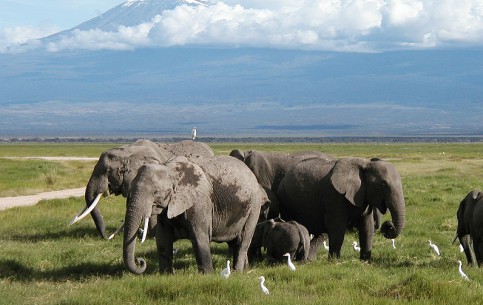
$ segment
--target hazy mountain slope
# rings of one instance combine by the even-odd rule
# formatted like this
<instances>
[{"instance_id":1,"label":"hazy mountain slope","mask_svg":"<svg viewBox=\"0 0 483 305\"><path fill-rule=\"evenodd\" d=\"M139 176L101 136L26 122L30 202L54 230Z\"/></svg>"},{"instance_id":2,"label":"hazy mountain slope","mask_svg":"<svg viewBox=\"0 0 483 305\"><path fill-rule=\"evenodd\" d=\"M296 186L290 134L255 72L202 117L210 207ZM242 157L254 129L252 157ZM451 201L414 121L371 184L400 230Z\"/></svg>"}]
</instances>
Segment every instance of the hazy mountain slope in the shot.
<instances>
[{"instance_id":1,"label":"hazy mountain slope","mask_svg":"<svg viewBox=\"0 0 483 305\"><path fill-rule=\"evenodd\" d=\"M474 63L483 62L483 53L479 51L445 51L399 52L375 54L314 52L260 49L161 48L121 52L110 51L94 52L30 53L11 55L0 55L0 103L7 114L0 123L0 129L5 131L13 124L29 126L31 113L35 112L39 115L36 130L59 128L63 131L69 128L81 130L117 130L122 129L175 131L195 124L206 132L247 133L294 130L300 133L318 133L328 129L332 133L446 133L481 133L483 67ZM47 126L60 117L63 126ZM104 125L91 124L99 119ZM123 122L118 121L119 116L124 118Z\"/></svg>"}]
</instances>

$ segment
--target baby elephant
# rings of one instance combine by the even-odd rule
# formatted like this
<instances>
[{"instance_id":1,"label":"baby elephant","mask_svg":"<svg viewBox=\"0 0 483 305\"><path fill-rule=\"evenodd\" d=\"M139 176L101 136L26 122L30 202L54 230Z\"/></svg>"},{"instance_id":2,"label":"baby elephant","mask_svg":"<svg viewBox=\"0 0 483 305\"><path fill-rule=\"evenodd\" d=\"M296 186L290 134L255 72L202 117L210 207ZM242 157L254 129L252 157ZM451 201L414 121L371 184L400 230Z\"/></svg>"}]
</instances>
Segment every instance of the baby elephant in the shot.
<instances>
[{"instance_id":1,"label":"baby elephant","mask_svg":"<svg viewBox=\"0 0 483 305\"><path fill-rule=\"evenodd\" d=\"M289 253L294 260L306 261L308 257L310 246L310 237L307 229L302 225L294 221L290 221L286 222L282 220L277 220L271 219L257 225L248 253L250 260L261 258L261 247L265 248L270 259L277 260L285 259L284 254Z\"/></svg>"}]
</instances>

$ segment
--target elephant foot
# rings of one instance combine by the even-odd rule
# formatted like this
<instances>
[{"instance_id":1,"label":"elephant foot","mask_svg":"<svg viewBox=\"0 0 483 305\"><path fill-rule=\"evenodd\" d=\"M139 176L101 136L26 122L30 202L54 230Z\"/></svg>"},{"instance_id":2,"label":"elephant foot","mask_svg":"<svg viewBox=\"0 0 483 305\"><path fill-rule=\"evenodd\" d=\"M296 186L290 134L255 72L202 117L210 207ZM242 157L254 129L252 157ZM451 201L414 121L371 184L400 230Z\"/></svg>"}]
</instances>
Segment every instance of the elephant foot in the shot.
<instances>
[{"instance_id":1,"label":"elephant foot","mask_svg":"<svg viewBox=\"0 0 483 305\"><path fill-rule=\"evenodd\" d=\"M361 251L360 255L360 259L364 261L370 261L371 259L371 251L363 252Z\"/></svg>"}]
</instances>

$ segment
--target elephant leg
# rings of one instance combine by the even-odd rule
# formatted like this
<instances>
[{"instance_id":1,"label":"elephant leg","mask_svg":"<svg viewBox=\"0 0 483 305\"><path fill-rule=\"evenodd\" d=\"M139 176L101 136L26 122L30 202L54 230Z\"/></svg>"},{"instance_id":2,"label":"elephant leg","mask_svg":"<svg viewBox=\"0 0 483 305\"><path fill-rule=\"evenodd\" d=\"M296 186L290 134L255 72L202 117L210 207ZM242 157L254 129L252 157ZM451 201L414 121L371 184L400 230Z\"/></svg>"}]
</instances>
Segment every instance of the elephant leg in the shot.
<instances>
[{"instance_id":1,"label":"elephant leg","mask_svg":"<svg viewBox=\"0 0 483 305\"><path fill-rule=\"evenodd\" d=\"M466 234L459 238L460 243L463 247L468 264L473 266L477 264L476 256L475 255L473 246L471 242L471 238L469 234Z\"/></svg>"},{"instance_id":2,"label":"elephant leg","mask_svg":"<svg viewBox=\"0 0 483 305\"><path fill-rule=\"evenodd\" d=\"M323 245L323 242L327 239L327 235L325 234L321 234L317 236L314 236L310 242L309 254L308 255L307 259L310 261L315 261L318 252Z\"/></svg>"},{"instance_id":3,"label":"elephant leg","mask_svg":"<svg viewBox=\"0 0 483 305\"><path fill-rule=\"evenodd\" d=\"M166 223L162 223L158 217L158 223L156 227L156 241L159 263L159 269L160 273L173 273L173 252L174 234L174 230L170 225Z\"/></svg>"},{"instance_id":4,"label":"elephant leg","mask_svg":"<svg viewBox=\"0 0 483 305\"><path fill-rule=\"evenodd\" d=\"M473 243L474 253L476 257L476 262L477 266L480 266L483 262L483 243L482 241L478 239L479 240L473 240Z\"/></svg>"},{"instance_id":5,"label":"elephant leg","mask_svg":"<svg viewBox=\"0 0 483 305\"><path fill-rule=\"evenodd\" d=\"M340 258L342 245L343 244L345 233L346 228L345 224L347 222L343 221L339 223L334 222L328 226L329 248L329 258Z\"/></svg>"},{"instance_id":6,"label":"elephant leg","mask_svg":"<svg viewBox=\"0 0 483 305\"><path fill-rule=\"evenodd\" d=\"M360 254L360 259L368 261L371 259L371 253L373 241L374 233L374 219L372 213L361 217L359 224L359 241L361 249Z\"/></svg>"},{"instance_id":7,"label":"elephant leg","mask_svg":"<svg viewBox=\"0 0 483 305\"><path fill-rule=\"evenodd\" d=\"M198 232L193 234L191 240L197 263L199 271L203 273L213 273L214 271L213 267L212 260L210 245L210 239L207 233L202 232Z\"/></svg>"},{"instance_id":8,"label":"elephant leg","mask_svg":"<svg viewBox=\"0 0 483 305\"><path fill-rule=\"evenodd\" d=\"M157 215L152 215L149 219L148 236L151 237L155 237L156 231L157 219Z\"/></svg>"},{"instance_id":9,"label":"elephant leg","mask_svg":"<svg viewBox=\"0 0 483 305\"><path fill-rule=\"evenodd\" d=\"M229 250L229 255L233 257L232 264L235 267L238 261L238 256L240 247L240 243L237 237L235 239L228 242L227 242Z\"/></svg>"},{"instance_id":10,"label":"elephant leg","mask_svg":"<svg viewBox=\"0 0 483 305\"><path fill-rule=\"evenodd\" d=\"M234 257L234 261L237 261L234 265L235 270L241 271L248 267L249 263L248 258L248 250L253 237L260 213L260 209L252 209L249 214L246 221L245 225L242 231L240 236L239 241L238 253Z\"/></svg>"},{"instance_id":11,"label":"elephant leg","mask_svg":"<svg viewBox=\"0 0 483 305\"><path fill-rule=\"evenodd\" d=\"M334 200L334 202L329 202L324 213L324 222L326 225L329 241L329 258L340 258L340 254L345 234L347 228L348 218L345 202L341 202L340 200Z\"/></svg>"}]
</instances>

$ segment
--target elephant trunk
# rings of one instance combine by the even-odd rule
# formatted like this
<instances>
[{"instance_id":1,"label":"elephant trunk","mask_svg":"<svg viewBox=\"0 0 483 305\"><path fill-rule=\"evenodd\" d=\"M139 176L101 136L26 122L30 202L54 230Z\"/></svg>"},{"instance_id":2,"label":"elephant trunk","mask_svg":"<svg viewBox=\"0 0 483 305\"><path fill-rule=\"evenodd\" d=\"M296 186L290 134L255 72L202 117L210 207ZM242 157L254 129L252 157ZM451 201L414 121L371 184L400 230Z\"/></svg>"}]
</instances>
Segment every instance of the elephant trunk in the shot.
<instances>
[{"instance_id":1,"label":"elephant trunk","mask_svg":"<svg viewBox=\"0 0 483 305\"><path fill-rule=\"evenodd\" d=\"M142 274L146 268L146 263L144 259L140 258L135 258L135 247L138 230L142 221L150 217L152 209L148 205L154 201L145 199L147 198L142 198L135 193L132 198L128 198L127 208L125 218L124 232L123 253L124 264L129 271L135 274ZM146 231L146 224L145 229Z\"/></svg>"},{"instance_id":2,"label":"elephant trunk","mask_svg":"<svg viewBox=\"0 0 483 305\"><path fill-rule=\"evenodd\" d=\"M103 176L97 177L94 172L93 175L90 179L87 185L85 193L85 200L87 207L92 205L96 197L108 190L108 186L107 177ZM94 221L96 227L99 233L104 239L108 239L106 231L106 227L102 216L98 207L96 205L90 213Z\"/></svg>"},{"instance_id":3,"label":"elephant trunk","mask_svg":"<svg viewBox=\"0 0 483 305\"><path fill-rule=\"evenodd\" d=\"M381 228L381 232L385 238L389 239L393 239L399 236L404 228L405 224L405 203L403 194L401 186L400 188L393 192L386 204L391 214L392 221L387 221L382 224Z\"/></svg>"}]
</instances>

